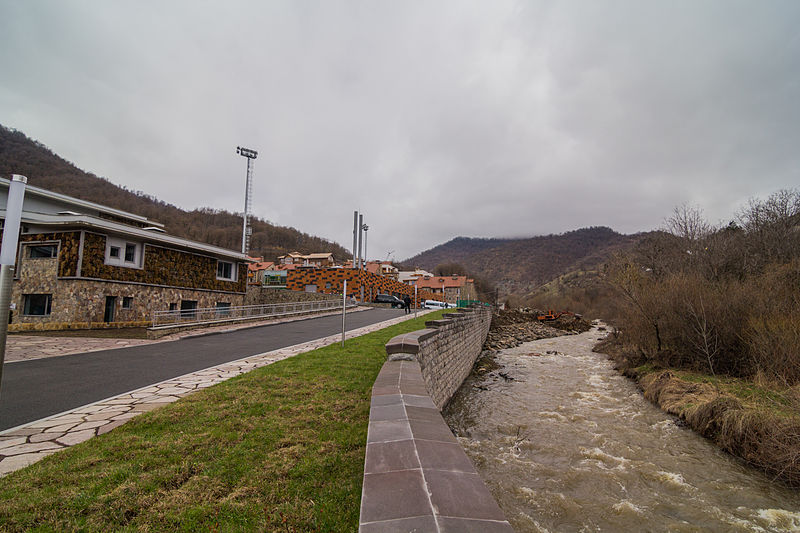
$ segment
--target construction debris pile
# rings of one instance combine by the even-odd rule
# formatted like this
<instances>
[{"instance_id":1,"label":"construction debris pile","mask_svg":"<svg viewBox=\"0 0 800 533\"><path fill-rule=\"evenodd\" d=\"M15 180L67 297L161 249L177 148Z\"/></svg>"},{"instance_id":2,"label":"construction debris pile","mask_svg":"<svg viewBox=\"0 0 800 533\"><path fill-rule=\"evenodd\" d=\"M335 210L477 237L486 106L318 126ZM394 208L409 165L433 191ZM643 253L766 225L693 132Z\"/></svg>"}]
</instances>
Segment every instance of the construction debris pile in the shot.
<instances>
[{"instance_id":1,"label":"construction debris pile","mask_svg":"<svg viewBox=\"0 0 800 533\"><path fill-rule=\"evenodd\" d=\"M590 329L591 325L580 317L572 314L562 316L556 320L542 322L536 318L542 313L537 310L526 310L501 310L493 316L490 330L484 345L484 350L496 351L517 346L525 342L564 335L566 331L578 333Z\"/></svg>"}]
</instances>

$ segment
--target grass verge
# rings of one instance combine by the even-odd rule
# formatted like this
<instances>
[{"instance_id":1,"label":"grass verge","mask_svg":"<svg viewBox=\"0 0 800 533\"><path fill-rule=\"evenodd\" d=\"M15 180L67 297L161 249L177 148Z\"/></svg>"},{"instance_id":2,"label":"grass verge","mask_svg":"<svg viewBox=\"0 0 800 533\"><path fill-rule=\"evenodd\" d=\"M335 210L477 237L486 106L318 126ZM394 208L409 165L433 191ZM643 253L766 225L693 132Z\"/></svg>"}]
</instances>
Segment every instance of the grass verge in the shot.
<instances>
[{"instance_id":1,"label":"grass verge","mask_svg":"<svg viewBox=\"0 0 800 533\"><path fill-rule=\"evenodd\" d=\"M358 522L371 387L385 359L384 344L395 335L422 328L426 320L438 318L443 312L437 312L347 341L344 349L338 344L314 350L247 373L140 416L113 431L53 455L0 479L0 529L7 531L243 531L356 531Z\"/></svg>"}]
</instances>

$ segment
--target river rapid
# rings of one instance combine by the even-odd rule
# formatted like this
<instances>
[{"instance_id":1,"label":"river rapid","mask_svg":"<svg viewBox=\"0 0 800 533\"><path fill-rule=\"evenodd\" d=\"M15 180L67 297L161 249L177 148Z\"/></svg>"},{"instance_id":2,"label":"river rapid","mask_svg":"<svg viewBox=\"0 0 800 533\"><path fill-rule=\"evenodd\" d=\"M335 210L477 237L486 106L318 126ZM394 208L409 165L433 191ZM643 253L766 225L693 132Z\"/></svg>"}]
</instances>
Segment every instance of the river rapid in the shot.
<instances>
[{"instance_id":1,"label":"river rapid","mask_svg":"<svg viewBox=\"0 0 800 533\"><path fill-rule=\"evenodd\" d=\"M674 532L725 532L800 531L800 492L773 483L768 477L722 451L645 400L633 382L620 375L604 355L590 351L603 332L593 328L590 332L535 341L498 352L496 359L504 368L484 376L470 376L443 414L516 532L604 531L615 532L665 531Z\"/></svg>"}]
</instances>

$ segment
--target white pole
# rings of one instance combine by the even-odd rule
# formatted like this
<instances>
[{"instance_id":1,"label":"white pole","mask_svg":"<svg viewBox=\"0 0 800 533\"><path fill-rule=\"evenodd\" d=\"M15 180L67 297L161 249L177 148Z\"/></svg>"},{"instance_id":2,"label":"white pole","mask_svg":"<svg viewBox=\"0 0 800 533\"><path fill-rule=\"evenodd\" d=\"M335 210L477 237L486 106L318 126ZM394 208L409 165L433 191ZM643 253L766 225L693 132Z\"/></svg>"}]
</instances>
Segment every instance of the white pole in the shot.
<instances>
[{"instance_id":1,"label":"white pole","mask_svg":"<svg viewBox=\"0 0 800 533\"><path fill-rule=\"evenodd\" d=\"M3 235L0 250L0 385L2 381L2 373L6 348L6 344L8 325L8 316L13 285L14 267L16 261L22 210L27 180L25 176L13 174L9 186Z\"/></svg>"},{"instance_id":2,"label":"white pole","mask_svg":"<svg viewBox=\"0 0 800 533\"><path fill-rule=\"evenodd\" d=\"M343 297L342 320L342 333L341 344L344 348L345 340L345 330L346 304L347 282L346 278L343 283Z\"/></svg>"},{"instance_id":3,"label":"white pole","mask_svg":"<svg viewBox=\"0 0 800 533\"><path fill-rule=\"evenodd\" d=\"M357 230L358 222L358 211L354 211L354 215L353 238L353 266L354 270L357 266L358 258L357 248L358 240L358 234Z\"/></svg>"}]
</instances>

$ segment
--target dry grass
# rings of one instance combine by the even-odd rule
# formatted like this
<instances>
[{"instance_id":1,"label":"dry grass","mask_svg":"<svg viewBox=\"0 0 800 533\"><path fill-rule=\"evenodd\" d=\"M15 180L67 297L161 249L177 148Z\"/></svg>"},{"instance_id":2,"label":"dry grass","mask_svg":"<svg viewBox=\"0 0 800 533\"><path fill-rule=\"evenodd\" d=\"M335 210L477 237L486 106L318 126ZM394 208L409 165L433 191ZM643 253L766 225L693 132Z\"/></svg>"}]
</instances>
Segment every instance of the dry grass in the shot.
<instances>
[{"instance_id":1,"label":"dry grass","mask_svg":"<svg viewBox=\"0 0 800 533\"><path fill-rule=\"evenodd\" d=\"M645 397L664 410L685 420L691 428L714 442L723 449L791 486L800 486L800 414L791 407L792 399L768 389L760 390L754 385L730 379L721 382L710 377L688 379L669 371L640 368L637 373Z\"/></svg>"}]
</instances>

